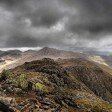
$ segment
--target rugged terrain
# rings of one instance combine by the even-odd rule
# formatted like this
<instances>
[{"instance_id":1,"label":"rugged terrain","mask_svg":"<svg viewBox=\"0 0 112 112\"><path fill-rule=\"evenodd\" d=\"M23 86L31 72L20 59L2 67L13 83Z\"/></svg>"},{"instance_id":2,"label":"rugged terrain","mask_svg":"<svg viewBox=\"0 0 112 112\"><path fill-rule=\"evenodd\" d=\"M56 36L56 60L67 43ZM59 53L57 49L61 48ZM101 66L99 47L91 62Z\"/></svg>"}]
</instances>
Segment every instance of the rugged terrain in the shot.
<instances>
[{"instance_id":1,"label":"rugged terrain","mask_svg":"<svg viewBox=\"0 0 112 112\"><path fill-rule=\"evenodd\" d=\"M31 61L40 59L45 58L57 59L59 58L63 59L76 58L80 58L87 59L94 62L98 64L105 65L106 67L107 69L107 67L111 68L112 63L111 60L111 56L104 55L100 55L97 53L98 54L84 53L76 52L68 51L60 50L52 48L45 47L37 51L31 50L27 50L29 51L22 52L18 50L1 51L0 52L0 61L1 59L0 63L1 67L0 65L0 72L4 69L8 69L16 67L25 63L25 62L29 62Z\"/></svg>"},{"instance_id":2,"label":"rugged terrain","mask_svg":"<svg viewBox=\"0 0 112 112\"><path fill-rule=\"evenodd\" d=\"M45 47L40 50L36 51L32 50L27 50L29 51L22 52L18 50L2 51L0 52L0 56L1 60L4 60L4 63L0 63L3 65L1 66L0 67L0 72L4 69L8 69L16 67L25 63L25 62L29 62L31 61L40 59L45 58L49 58L56 59L60 58L64 59L69 58L76 58L80 57L81 58L85 58L86 56L86 55L81 53L69 51L60 50L52 48Z\"/></svg>"},{"instance_id":3,"label":"rugged terrain","mask_svg":"<svg viewBox=\"0 0 112 112\"><path fill-rule=\"evenodd\" d=\"M47 58L43 58L43 59L30 62L27 62L22 65L10 70L5 70L1 73L0 80L0 87L1 85L0 94L1 108L5 106L6 107L12 111L12 110L24 112L111 112L112 110L112 104L111 106L112 98L112 75L108 73L94 63L85 59L80 58L74 59L59 59L54 61L53 59Z\"/></svg>"}]
</instances>

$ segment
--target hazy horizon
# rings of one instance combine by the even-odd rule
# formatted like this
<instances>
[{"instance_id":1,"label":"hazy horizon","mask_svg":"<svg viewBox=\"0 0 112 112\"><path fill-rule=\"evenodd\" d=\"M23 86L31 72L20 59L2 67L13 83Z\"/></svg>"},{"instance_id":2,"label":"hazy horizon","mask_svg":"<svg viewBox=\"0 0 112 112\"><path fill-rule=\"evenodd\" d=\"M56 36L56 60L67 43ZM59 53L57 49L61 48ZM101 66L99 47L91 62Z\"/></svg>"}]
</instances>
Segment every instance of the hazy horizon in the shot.
<instances>
[{"instance_id":1,"label":"hazy horizon","mask_svg":"<svg viewBox=\"0 0 112 112\"><path fill-rule=\"evenodd\" d=\"M85 49L81 49L81 48L68 49L66 48L66 49L63 49L63 48L60 49L60 48L56 48L56 47L47 47L47 48L51 48L52 49L52 48L57 50L64 50L64 51L73 51L73 52L86 53L87 51L88 53L91 52L92 53L93 52L93 55L95 52L98 53L99 52L99 53L109 53L107 55L109 55L110 53L112 53L112 51L111 50L108 50L108 51L106 50L104 51L104 50L97 50L97 49L87 49L86 47ZM0 48L0 51L13 51L13 50L18 50L23 52L25 52L25 51L29 51L29 50L38 51L41 50L41 49L46 48L46 47L22 47L22 48ZM106 55L106 54L105 55Z\"/></svg>"}]
</instances>

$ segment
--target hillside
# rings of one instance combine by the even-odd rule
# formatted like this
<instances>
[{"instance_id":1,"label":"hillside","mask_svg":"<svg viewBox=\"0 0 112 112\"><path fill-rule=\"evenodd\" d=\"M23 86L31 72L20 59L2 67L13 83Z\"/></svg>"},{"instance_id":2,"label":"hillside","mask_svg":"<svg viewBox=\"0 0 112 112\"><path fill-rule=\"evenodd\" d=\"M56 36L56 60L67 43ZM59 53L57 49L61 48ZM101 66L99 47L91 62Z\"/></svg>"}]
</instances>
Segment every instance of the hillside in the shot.
<instances>
[{"instance_id":1,"label":"hillside","mask_svg":"<svg viewBox=\"0 0 112 112\"><path fill-rule=\"evenodd\" d=\"M0 51L0 57L9 56L13 57L17 57L21 55L22 52L18 50L10 50L8 51Z\"/></svg>"},{"instance_id":2,"label":"hillside","mask_svg":"<svg viewBox=\"0 0 112 112\"><path fill-rule=\"evenodd\" d=\"M28 62L27 62L22 65L15 68L7 71L3 71L0 78L0 84L1 88L0 90L2 98L2 100L0 100L6 104L8 98L13 99L12 103L8 103L13 110L25 112L33 110L33 112L112 112L112 108L111 104L112 98L112 91L111 87L112 85L111 80L112 82L112 76L104 71L93 63L87 60L81 58L77 59L59 59L56 61L52 60L54 59L44 58L45 59Z\"/></svg>"},{"instance_id":3,"label":"hillside","mask_svg":"<svg viewBox=\"0 0 112 112\"><path fill-rule=\"evenodd\" d=\"M112 80L112 75L107 72L106 71L102 69L98 66L92 62L88 61L89 60L79 59L72 59L71 61L70 59L71 63L70 67L69 65L67 66L66 64L66 68L70 74L71 74L75 77L76 77L81 81L91 90L98 96L102 97L103 99L108 101L111 102L112 100L112 87L111 89L112 83L111 84ZM62 60L62 66L64 64L65 67L66 62L65 65L63 62L65 60ZM70 63L69 61L68 62Z\"/></svg>"},{"instance_id":4,"label":"hillside","mask_svg":"<svg viewBox=\"0 0 112 112\"><path fill-rule=\"evenodd\" d=\"M56 58L56 59L59 58L75 58L80 57L81 58L85 56L87 56L81 53L69 51L60 50L52 48L44 47L43 49L39 50L36 54L38 57L39 55L43 57Z\"/></svg>"}]
</instances>

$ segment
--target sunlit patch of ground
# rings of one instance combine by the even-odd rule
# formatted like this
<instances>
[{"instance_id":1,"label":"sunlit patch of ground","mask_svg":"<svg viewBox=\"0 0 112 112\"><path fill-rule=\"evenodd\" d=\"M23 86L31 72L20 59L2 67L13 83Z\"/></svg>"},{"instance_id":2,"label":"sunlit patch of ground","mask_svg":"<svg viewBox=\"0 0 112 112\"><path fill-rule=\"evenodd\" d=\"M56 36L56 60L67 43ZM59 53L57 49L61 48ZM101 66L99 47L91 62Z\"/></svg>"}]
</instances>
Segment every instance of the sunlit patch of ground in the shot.
<instances>
[{"instance_id":1,"label":"sunlit patch of ground","mask_svg":"<svg viewBox=\"0 0 112 112\"><path fill-rule=\"evenodd\" d=\"M106 66L110 66L105 62L104 58L103 60L100 56L89 56L89 59L100 64L102 64Z\"/></svg>"},{"instance_id":2,"label":"sunlit patch of ground","mask_svg":"<svg viewBox=\"0 0 112 112\"><path fill-rule=\"evenodd\" d=\"M4 69L9 68L10 68L10 65L15 63L17 60L5 60L5 62L0 65L0 71L1 73Z\"/></svg>"}]
</instances>

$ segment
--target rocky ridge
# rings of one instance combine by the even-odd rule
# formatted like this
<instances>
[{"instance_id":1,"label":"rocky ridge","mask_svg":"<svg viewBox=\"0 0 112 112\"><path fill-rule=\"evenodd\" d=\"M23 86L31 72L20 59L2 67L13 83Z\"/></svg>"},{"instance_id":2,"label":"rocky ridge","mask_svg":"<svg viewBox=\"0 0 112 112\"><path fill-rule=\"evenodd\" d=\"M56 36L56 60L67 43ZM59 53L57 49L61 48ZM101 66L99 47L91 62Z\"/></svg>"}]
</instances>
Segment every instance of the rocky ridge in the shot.
<instances>
[{"instance_id":1,"label":"rocky ridge","mask_svg":"<svg viewBox=\"0 0 112 112\"><path fill-rule=\"evenodd\" d=\"M46 58L43 59L30 62L27 62L22 65L10 70L4 70L1 75L0 78L0 84L1 88L0 90L3 95L5 95L5 98L1 95L3 99L0 99L0 101L3 105L8 106L8 108L12 111L19 112L17 111L24 112L28 112L26 111L33 112L110 112L112 111L111 100L112 102L111 95L111 75L105 72L100 68L93 63L87 60L83 59L60 59L56 61L52 59ZM8 101L11 97L13 103L7 104Z\"/></svg>"}]
</instances>

